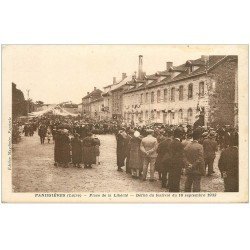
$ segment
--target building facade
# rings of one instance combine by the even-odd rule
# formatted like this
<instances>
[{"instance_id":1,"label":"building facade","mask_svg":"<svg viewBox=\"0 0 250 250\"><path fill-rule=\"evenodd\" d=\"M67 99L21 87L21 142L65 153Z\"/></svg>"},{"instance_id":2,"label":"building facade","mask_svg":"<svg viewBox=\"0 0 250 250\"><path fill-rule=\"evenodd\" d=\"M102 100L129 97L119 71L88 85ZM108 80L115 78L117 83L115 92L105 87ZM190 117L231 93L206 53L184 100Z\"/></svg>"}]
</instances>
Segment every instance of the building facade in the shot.
<instances>
[{"instance_id":1,"label":"building facade","mask_svg":"<svg viewBox=\"0 0 250 250\"><path fill-rule=\"evenodd\" d=\"M102 97L102 94L103 92L95 87L94 86L94 90L92 92L88 92L86 96L82 98L82 116L86 118L90 118L91 116L91 104L93 101L98 99Z\"/></svg>"},{"instance_id":2,"label":"building facade","mask_svg":"<svg viewBox=\"0 0 250 250\"><path fill-rule=\"evenodd\" d=\"M155 74L155 79L150 80L146 79L144 83L140 83L133 87L123 93L123 117L125 123L132 123L141 125L145 124L160 123L172 125L183 124L188 124L193 125L200 115L204 115L204 121L205 125L235 125L236 109L237 101L235 88L237 76L237 56L214 56L204 57L204 56L196 60L190 60L182 65L175 67L171 63L167 63L167 71Z\"/></svg>"},{"instance_id":3,"label":"building facade","mask_svg":"<svg viewBox=\"0 0 250 250\"><path fill-rule=\"evenodd\" d=\"M114 120L121 121L123 120L123 93L131 87L129 86L134 86L134 79L133 79L126 77L120 83L120 87L116 88L115 89L111 91L111 103L112 107L111 111L112 113L112 117Z\"/></svg>"},{"instance_id":4,"label":"building facade","mask_svg":"<svg viewBox=\"0 0 250 250\"><path fill-rule=\"evenodd\" d=\"M95 99L94 100L90 102L90 118L96 121L100 121L100 120L104 119L103 104L103 97L99 97L101 98Z\"/></svg>"},{"instance_id":5,"label":"building facade","mask_svg":"<svg viewBox=\"0 0 250 250\"><path fill-rule=\"evenodd\" d=\"M122 94L124 89L127 89L126 84L132 80L132 76L127 76L126 73L122 73L122 78L118 81L117 82L116 77L113 77L113 84L104 87L103 100L103 107L104 119L107 120L113 120L121 119L122 117L122 111L121 111L123 106L122 103Z\"/></svg>"}]
</instances>

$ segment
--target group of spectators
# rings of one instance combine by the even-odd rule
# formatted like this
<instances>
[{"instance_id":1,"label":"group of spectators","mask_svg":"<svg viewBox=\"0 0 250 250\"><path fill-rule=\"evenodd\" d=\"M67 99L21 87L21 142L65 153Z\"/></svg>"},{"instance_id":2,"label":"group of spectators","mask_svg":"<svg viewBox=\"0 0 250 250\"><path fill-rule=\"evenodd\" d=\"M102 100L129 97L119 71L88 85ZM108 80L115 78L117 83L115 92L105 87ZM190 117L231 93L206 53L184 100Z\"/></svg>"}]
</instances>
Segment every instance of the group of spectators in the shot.
<instances>
[{"instance_id":1,"label":"group of spectators","mask_svg":"<svg viewBox=\"0 0 250 250\"><path fill-rule=\"evenodd\" d=\"M222 151L220 156L218 166L224 181L225 192L238 192L238 176L239 172L238 161L238 132L233 127L229 126L217 127L216 130L212 128L198 127L194 129L190 126L189 127L179 126L163 126L159 127L126 127L120 127L116 135L117 141L117 171L123 171L124 165L127 173L132 175L133 178L139 178L143 181L146 181L149 168L150 176L149 181L155 181L155 172L157 172L163 188L167 188L171 192L180 192L180 182L182 174L186 176L185 185L185 192L200 192L201 188L201 178L204 176L210 176L214 174L214 162L218 148Z\"/></svg>"},{"instance_id":2,"label":"group of spectators","mask_svg":"<svg viewBox=\"0 0 250 250\"><path fill-rule=\"evenodd\" d=\"M73 166L81 168L83 164L84 168L92 168L92 164L96 164L100 165L99 157L100 153L100 140L96 136L99 132L94 124L89 124L79 121L67 118L63 119L59 117L45 117L39 121L38 134L40 137L41 144L44 144L45 139L47 138L49 144L52 137L54 144L54 165L57 166L69 167L72 162Z\"/></svg>"},{"instance_id":3,"label":"group of spectators","mask_svg":"<svg viewBox=\"0 0 250 250\"><path fill-rule=\"evenodd\" d=\"M185 186L185 192L193 191L198 193L201 189L201 178L204 176L210 176L214 174L214 161L217 151L221 152L218 163L218 167L224 180L225 191L232 192L238 192L238 178L239 173L238 160L238 132L233 126L218 126L215 128L200 126L194 128L190 125L184 126L165 125L139 126L126 126L113 121L92 122L66 117L44 117L34 119L30 122L22 125L24 136L33 136L34 132L37 128L41 144L44 144L46 137L49 143L53 138L54 146L54 158L56 166L61 166L68 167L70 163L77 167L81 167L81 163L86 168L91 168L93 164L100 164L99 158L100 150L100 140L94 135L101 134L115 134L117 142L117 171L123 171L124 165L127 173L131 174L133 178L139 178L143 181L147 180L148 168L150 174L149 181L155 181L155 172L157 172L163 188L167 188L171 192L180 192L180 180L182 175L186 175Z\"/></svg>"},{"instance_id":4,"label":"group of spectators","mask_svg":"<svg viewBox=\"0 0 250 250\"><path fill-rule=\"evenodd\" d=\"M92 168L92 164L100 164L99 158L100 152L99 145L100 147L100 140L96 137L91 132L87 132L86 137L80 139L80 135L74 132L70 139L69 135L69 131L66 129L57 129L54 138L54 144L55 142L54 151L54 156L55 166L59 166L68 167L70 162L76 167L80 167L83 163L85 168Z\"/></svg>"}]
</instances>

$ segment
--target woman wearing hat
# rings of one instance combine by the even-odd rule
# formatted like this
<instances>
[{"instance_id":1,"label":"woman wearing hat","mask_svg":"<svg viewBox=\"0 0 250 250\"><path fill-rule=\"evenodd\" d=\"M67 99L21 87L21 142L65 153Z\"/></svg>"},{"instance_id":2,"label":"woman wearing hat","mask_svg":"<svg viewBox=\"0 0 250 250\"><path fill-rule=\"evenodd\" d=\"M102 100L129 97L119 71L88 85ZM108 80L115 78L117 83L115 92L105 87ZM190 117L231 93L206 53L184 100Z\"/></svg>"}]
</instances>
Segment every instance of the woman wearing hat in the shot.
<instances>
[{"instance_id":1,"label":"woman wearing hat","mask_svg":"<svg viewBox=\"0 0 250 250\"><path fill-rule=\"evenodd\" d=\"M62 129L64 130L60 130L59 134L56 136L58 136L55 143L55 155L56 157L55 162L56 160L59 164L63 164L64 167L68 167L68 165L70 162L70 140L68 136L68 130L66 129Z\"/></svg>"},{"instance_id":2,"label":"woman wearing hat","mask_svg":"<svg viewBox=\"0 0 250 250\"><path fill-rule=\"evenodd\" d=\"M139 175L142 170L142 156L140 148L141 140L140 133L137 131L135 131L130 141L130 149L129 166L131 170L132 176L134 178L139 178Z\"/></svg>"},{"instance_id":3,"label":"woman wearing hat","mask_svg":"<svg viewBox=\"0 0 250 250\"><path fill-rule=\"evenodd\" d=\"M88 136L84 138L82 144L82 155L83 161L85 168L92 168L92 166L91 165L96 163L96 159L95 148L96 143L91 132L88 132L87 135Z\"/></svg>"},{"instance_id":4,"label":"woman wearing hat","mask_svg":"<svg viewBox=\"0 0 250 250\"><path fill-rule=\"evenodd\" d=\"M76 133L75 133L73 138L71 139L72 153L72 162L75 167L79 167L80 169L80 164L82 161L82 143L80 139L80 135Z\"/></svg>"}]
</instances>

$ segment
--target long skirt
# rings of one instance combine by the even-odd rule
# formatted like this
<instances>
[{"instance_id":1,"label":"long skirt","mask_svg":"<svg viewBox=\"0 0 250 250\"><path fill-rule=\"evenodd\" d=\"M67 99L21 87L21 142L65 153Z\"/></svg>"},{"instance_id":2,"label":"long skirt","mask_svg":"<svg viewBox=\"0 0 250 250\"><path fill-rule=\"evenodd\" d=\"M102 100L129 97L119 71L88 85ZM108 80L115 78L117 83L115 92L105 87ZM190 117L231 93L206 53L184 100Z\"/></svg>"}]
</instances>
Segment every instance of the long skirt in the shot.
<instances>
[{"instance_id":1,"label":"long skirt","mask_svg":"<svg viewBox=\"0 0 250 250\"><path fill-rule=\"evenodd\" d=\"M72 147L72 163L74 164L78 164L82 162L82 151L81 147L75 146L76 147Z\"/></svg>"},{"instance_id":2,"label":"long skirt","mask_svg":"<svg viewBox=\"0 0 250 250\"><path fill-rule=\"evenodd\" d=\"M82 156L83 160L83 163L88 165L91 164L96 164L96 157L95 150L95 146L83 146L83 152Z\"/></svg>"}]
</instances>

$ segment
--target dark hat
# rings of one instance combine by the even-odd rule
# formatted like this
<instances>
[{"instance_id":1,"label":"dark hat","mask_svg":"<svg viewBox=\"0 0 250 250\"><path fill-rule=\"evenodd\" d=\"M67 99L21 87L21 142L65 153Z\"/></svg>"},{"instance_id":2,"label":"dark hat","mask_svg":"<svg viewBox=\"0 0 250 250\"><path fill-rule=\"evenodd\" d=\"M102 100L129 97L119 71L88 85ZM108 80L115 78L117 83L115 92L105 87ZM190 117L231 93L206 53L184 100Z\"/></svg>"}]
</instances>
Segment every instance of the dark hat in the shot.
<instances>
[{"instance_id":1,"label":"dark hat","mask_svg":"<svg viewBox=\"0 0 250 250\"><path fill-rule=\"evenodd\" d=\"M174 131L174 137L177 138L181 138L183 134L183 133L182 129L178 128L177 127Z\"/></svg>"},{"instance_id":2,"label":"dark hat","mask_svg":"<svg viewBox=\"0 0 250 250\"><path fill-rule=\"evenodd\" d=\"M195 129L193 132L193 139L196 140L200 139L202 135L200 129Z\"/></svg>"}]
</instances>

